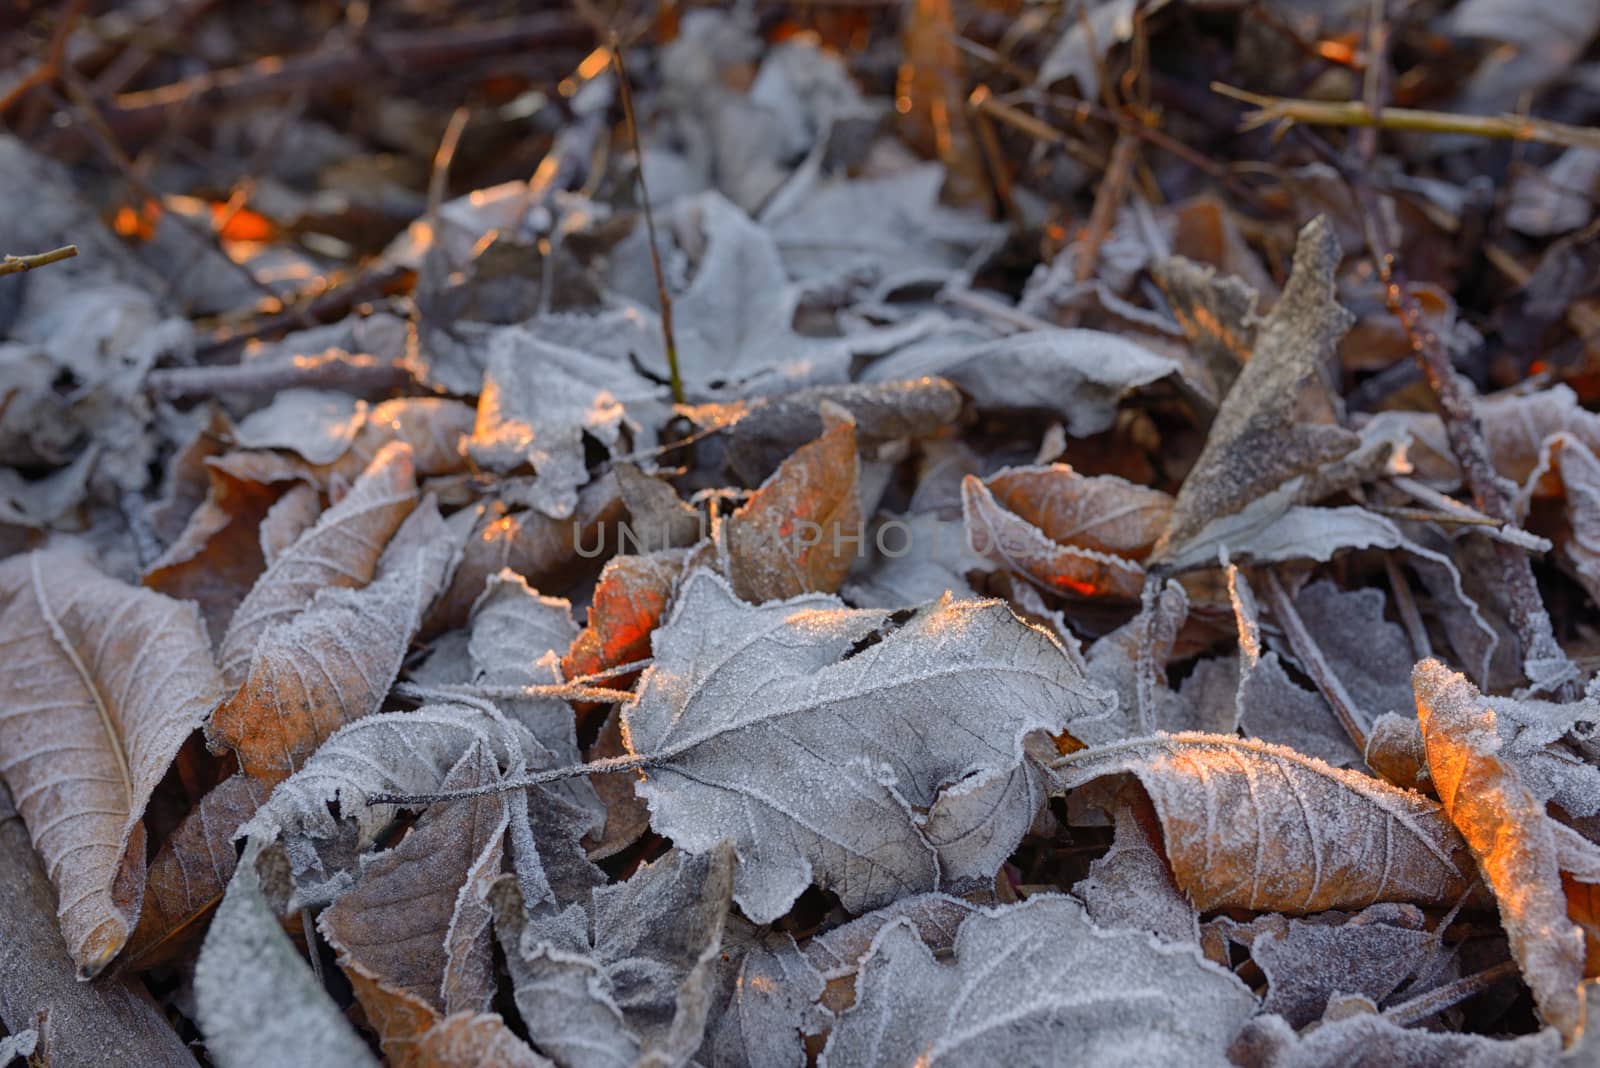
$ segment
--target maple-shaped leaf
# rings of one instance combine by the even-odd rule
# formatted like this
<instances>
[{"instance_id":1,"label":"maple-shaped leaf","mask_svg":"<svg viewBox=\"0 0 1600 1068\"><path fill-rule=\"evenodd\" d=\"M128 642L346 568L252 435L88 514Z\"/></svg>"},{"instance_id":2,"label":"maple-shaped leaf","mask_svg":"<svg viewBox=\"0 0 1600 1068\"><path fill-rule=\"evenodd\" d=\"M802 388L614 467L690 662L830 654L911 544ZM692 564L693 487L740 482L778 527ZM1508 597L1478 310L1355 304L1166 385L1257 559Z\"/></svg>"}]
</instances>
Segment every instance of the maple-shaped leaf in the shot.
<instances>
[{"instance_id":1,"label":"maple-shaped leaf","mask_svg":"<svg viewBox=\"0 0 1600 1068\"><path fill-rule=\"evenodd\" d=\"M208 791L150 862L143 911L122 959L129 968L144 968L162 964L191 946L201 933L203 922L221 900L236 867L235 835L240 825L250 818L270 794L270 785L237 773Z\"/></svg>"},{"instance_id":2,"label":"maple-shaped leaf","mask_svg":"<svg viewBox=\"0 0 1600 1068\"><path fill-rule=\"evenodd\" d=\"M1349 916L1334 911L1303 919L1272 914L1243 925L1223 916L1213 922L1233 944L1249 948L1251 959L1267 977L1268 989L1262 1011L1279 1014L1301 1028L1321 1018L1332 994L1358 994L1381 1004L1437 952L1437 936L1426 929L1422 912L1413 905L1380 904Z\"/></svg>"},{"instance_id":3,"label":"maple-shaped leaf","mask_svg":"<svg viewBox=\"0 0 1600 1068\"><path fill-rule=\"evenodd\" d=\"M357 883L322 914L317 925L336 952L392 1063L402 1066L429 1063L416 1047L447 1015L486 1013L495 991L487 892L501 870L514 795L489 792L459 804L432 807L398 845L365 863ZM497 763L483 743L474 741L445 779L445 788L481 787L499 778Z\"/></svg>"},{"instance_id":4,"label":"maple-shaped leaf","mask_svg":"<svg viewBox=\"0 0 1600 1068\"><path fill-rule=\"evenodd\" d=\"M534 1044L564 1068L685 1064L701 1042L731 899L734 864L732 849L724 845L696 857L677 850L635 872L627 881L594 890L589 910L579 903L530 915L515 884L505 879L493 890L495 926L511 973L517 1003Z\"/></svg>"},{"instance_id":5,"label":"maple-shaped leaf","mask_svg":"<svg viewBox=\"0 0 1600 1068\"><path fill-rule=\"evenodd\" d=\"M313 1064L377 1068L379 1063L327 993L283 928L271 904L257 860L268 866L273 876L281 876L263 855L263 842L248 843L205 940L194 974L196 1017L210 1059L223 1068L299 1068Z\"/></svg>"},{"instance_id":6,"label":"maple-shaped leaf","mask_svg":"<svg viewBox=\"0 0 1600 1068\"><path fill-rule=\"evenodd\" d=\"M1052 637L1018 620L1001 602L937 602L908 613L845 609L835 598L813 595L756 607L741 602L719 577L701 570L684 579L669 619L654 638L655 660L623 722L629 750L646 768L638 790L651 806L654 828L690 852L703 852L728 836L738 845L740 861L735 898L757 923L775 920L813 882L833 888L852 911L863 911L937 883L935 855L911 808L931 806L941 786L976 773L1019 766L1028 732L1059 732L1076 718L1104 713L1104 697Z\"/></svg>"},{"instance_id":7,"label":"maple-shaped leaf","mask_svg":"<svg viewBox=\"0 0 1600 1068\"><path fill-rule=\"evenodd\" d=\"M57 890L60 924L68 948L84 979L97 974L122 950L136 923L145 889L146 835L142 819L149 799L182 745L221 698L221 684L196 607L110 579L72 550L54 550L13 557L0 566L0 644L7 648L7 666L0 679L0 769Z\"/></svg>"},{"instance_id":8,"label":"maple-shaped leaf","mask_svg":"<svg viewBox=\"0 0 1600 1068\"><path fill-rule=\"evenodd\" d=\"M1584 1028L1584 1001L1579 989L1585 970L1584 932L1568 918L1568 901L1562 885L1564 835L1511 764L1502 758L1494 711L1466 678L1434 659L1418 663L1413 674L1417 706L1432 782L1452 822L1463 835L1496 899L1511 948L1543 1018L1571 1044Z\"/></svg>"},{"instance_id":9,"label":"maple-shaped leaf","mask_svg":"<svg viewBox=\"0 0 1600 1068\"><path fill-rule=\"evenodd\" d=\"M755 494L726 520L727 572L733 589L744 599L755 602L784 599L807 593L836 593L860 548L862 519L858 487L859 471L854 423L841 417L819 437L790 456Z\"/></svg>"},{"instance_id":10,"label":"maple-shaped leaf","mask_svg":"<svg viewBox=\"0 0 1600 1068\"><path fill-rule=\"evenodd\" d=\"M251 656L248 674L238 692L213 714L207 726L207 738L214 750L232 749L245 775L273 783L293 773L330 733L347 723L377 711L394 680L424 612L444 583L456 549L430 495L402 524L376 564L377 576L361 589L333 587L318 591L305 609L291 619L262 631ZM308 540L319 537L320 524L304 536Z\"/></svg>"},{"instance_id":11,"label":"maple-shaped leaf","mask_svg":"<svg viewBox=\"0 0 1600 1068\"><path fill-rule=\"evenodd\" d=\"M1083 597L1108 597L1126 600L1138 600L1146 580L1142 565L1118 555L1054 541L1036 526L999 504L989 487L976 477L968 475L962 485L963 509L970 543L975 550L1004 565L1041 588L1060 595Z\"/></svg>"},{"instance_id":12,"label":"maple-shaped leaf","mask_svg":"<svg viewBox=\"0 0 1600 1068\"><path fill-rule=\"evenodd\" d=\"M418 502L408 446L396 442L384 448L346 496L329 510L263 573L233 615L219 655L224 678L231 687L244 684L258 640L269 629L290 619L309 605L317 592L329 587L363 586L372 579L384 547Z\"/></svg>"},{"instance_id":13,"label":"maple-shaped leaf","mask_svg":"<svg viewBox=\"0 0 1600 1068\"><path fill-rule=\"evenodd\" d=\"M1471 887L1467 848L1438 805L1424 796L1351 771L1336 768L1287 748L1229 736L1180 733L1105 745L1071 754L1058 762L1062 785L1070 789L1119 771L1134 774L1149 796L1161 822L1163 845L1177 883L1201 911L1231 907L1299 914L1390 901L1453 906Z\"/></svg>"},{"instance_id":14,"label":"maple-shaped leaf","mask_svg":"<svg viewBox=\"0 0 1600 1068\"><path fill-rule=\"evenodd\" d=\"M1292 272L1281 298L1260 325L1252 355L1220 406L1201 454L1180 489L1170 522L1157 549L1158 557L1175 553L1210 521L1236 512L1263 493L1355 448L1356 435L1326 420L1331 415L1321 367L1354 320L1335 298L1335 275L1340 259L1338 240L1328 219L1318 216L1300 232Z\"/></svg>"},{"instance_id":15,"label":"maple-shaped leaf","mask_svg":"<svg viewBox=\"0 0 1600 1068\"><path fill-rule=\"evenodd\" d=\"M874 940L858 980L855 1005L838 1019L818 1064L873 1068L976 1064L1160 1064L1227 1065L1227 1045L1256 1008L1255 996L1235 976L1203 958L1197 947L1161 943L1143 932L1102 930L1089 921L1080 905L1065 896L1039 895L1022 904L979 911L962 924L951 961L941 964L905 920L887 924Z\"/></svg>"}]
</instances>

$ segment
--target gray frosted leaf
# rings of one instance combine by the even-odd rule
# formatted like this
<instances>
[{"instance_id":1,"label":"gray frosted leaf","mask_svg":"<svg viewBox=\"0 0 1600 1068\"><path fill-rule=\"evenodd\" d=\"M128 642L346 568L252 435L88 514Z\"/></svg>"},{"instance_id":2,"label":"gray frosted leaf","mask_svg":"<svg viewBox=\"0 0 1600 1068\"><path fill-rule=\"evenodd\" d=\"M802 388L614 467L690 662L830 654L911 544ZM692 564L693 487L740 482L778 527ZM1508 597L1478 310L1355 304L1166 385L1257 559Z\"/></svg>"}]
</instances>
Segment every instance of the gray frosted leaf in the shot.
<instances>
[{"instance_id":1,"label":"gray frosted leaf","mask_svg":"<svg viewBox=\"0 0 1600 1068\"><path fill-rule=\"evenodd\" d=\"M1319 693L1304 689L1288 677L1276 653L1268 651L1255 665L1244 672L1238 690L1239 725L1249 735L1294 749L1338 767L1361 766L1362 754L1357 752L1332 710Z\"/></svg>"},{"instance_id":2,"label":"gray frosted leaf","mask_svg":"<svg viewBox=\"0 0 1600 1068\"><path fill-rule=\"evenodd\" d=\"M574 514L578 488L590 481L582 441L586 434L613 451L621 438L626 403L651 399L657 389L622 362L598 357L546 341L522 326L497 329L489 340L487 362L476 425L466 447L473 461L493 471L509 474L526 465L533 469L533 481L520 485L514 503L526 504L551 518L564 519Z\"/></svg>"},{"instance_id":3,"label":"gray frosted leaf","mask_svg":"<svg viewBox=\"0 0 1600 1068\"><path fill-rule=\"evenodd\" d=\"M1329 1021L1299 1036L1283 1017L1266 1013L1247 1023L1230 1053L1238 1068L1325 1068L1330 1065L1352 1068L1552 1068L1568 1062L1562 1058L1560 1037L1552 1028L1507 1041L1477 1034L1445 1033L1402 1027L1377 1014L1368 1013Z\"/></svg>"},{"instance_id":4,"label":"gray frosted leaf","mask_svg":"<svg viewBox=\"0 0 1600 1068\"><path fill-rule=\"evenodd\" d=\"M1109 718L1086 722L1072 731L1075 738L1091 746L1183 725L1192 715L1182 698L1167 686L1166 665L1179 632L1188 617L1189 603L1182 585L1170 580L1133 620L1095 641L1086 654L1089 678L1116 696L1116 713Z\"/></svg>"},{"instance_id":5,"label":"gray frosted leaf","mask_svg":"<svg viewBox=\"0 0 1600 1068\"><path fill-rule=\"evenodd\" d=\"M1413 662L1411 647L1404 630L1384 617L1385 593L1373 587L1347 591L1325 578L1304 587L1294 597L1295 606L1326 659L1360 710L1372 718L1390 712L1409 715L1415 708L1409 680Z\"/></svg>"},{"instance_id":6,"label":"gray frosted leaf","mask_svg":"<svg viewBox=\"0 0 1600 1068\"><path fill-rule=\"evenodd\" d=\"M291 449L311 464L325 464L337 459L347 450L366 421L368 405L341 392L315 389L290 389L278 392L270 404L249 414L239 422L233 436L238 447L249 449Z\"/></svg>"},{"instance_id":7,"label":"gray frosted leaf","mask_svg":"<svg viewBox=\"0 0 1600 1068\"><path fill-rule=\"evenodd\" d=\"M262 843L249 843L209 928L194 975L197 1021L211 1059L223 1068L299 1068L312 1064L377 1068L377 1062L327 994L284 931L263 890L256 863Z\"/></svg>"},{"instance_id":8,"label":"gray frosted leaf","mask_svg":"<svg viewBox=\"0 0 1600 1068\"><path fill-rule=\"evenodd\" d=\"M733 854L725 845L697 857L675 850L621 883L594 890L590 915L576 903L558 912L539 910L530 916L513 884L504 880L492 891L496 928L511 972L516 1000L534 1045L564 1067L686 1064L701 1043L712 997L732 888Z\"/></svg>"},{"instance_id":9,"label":"gray frosted leaf","mask_svg":"<svg viewBox=\"0 0 1600 1068\"><path fill-rule=\"evenodd\" d=\"M726 968L724 997L707 1029L706 1039L695 1059L710 1068L801 1068L807 1061L803 1038L826 984L824 979L811 965L787 934L778 934L751 946L738 960L736 968Z\"/></svg>"},{"instance_id":10,"label":"gray frosted leaf","mask_svg":"<svg viewBox=\"0 0 1600 1068\"><path fill-rule=\"evenodd\" d=\"M872 365L864 376L865 381L882 382L932 375L943 376L964 391L980 408L1001 410L1047 408L1063 420L1068 433L1081 438L1111 428L1120 399L1138 389L1178 373L1179 365L1115 334L1085 329L1053 329L1019 333L996 341L936 343L910 349Z\"/></svg>"},{"instance_id":11,"label":"gray frosted leaf","mask_svg":"<svg viewBox=\"0 0 1600 1068\"><path fill-rule=\"evenodd\" d=\"M1118 794L1114 815L1115 836L1110 851L1090 864L1088 875L1073 886L1072 894L1083 902L1090 920L1101 927L1150 931L1166 941L1199 944L1198 912L1177 886L1161 852L1159 824L1148 799L1138 789L1125 789Z\"/></svg>"},{"instance_id":12,"label":"gray frosted leaf","mask_svg":"<svg viewBox=\"0 0 1600 1068\"><path fill-rule=\"evenodd\" d=\"M978 911L978 907L962 899L940 892L907 897L812 938L804 948L805 957L824 979L831 980L854 974L870 951L879 933L889 924L898 921L910 925L922 942L937 953L944 953L953 946L959 929L968 917Z\"/></svg>"},{"instance_id":13,"label":"gray frosted leaf","mask_svg":"<svg viewBox=\"0 0 1600 1068\"><path fill-rule=\"evenodd\" d=\"M1333 422L1323 368L1354 319L1335 299L1335 274L1341 258L1337 239L1327 218L1319 216L1300 231L1292 272L1281 298L1261 324L1251 356L1219 408L1199 457L1180 490L1170 523L1156 550L1157 557L1171 556L1212 520L1235 513L1267 491L1351 451L1359 439Z\"/></svg>"},{"instance_id":14,"label":"gray frosted leaf","mask_svg":"<svg viewBox=\"0 0 1600 1068\"><path fill-rule=\"evenodd\" d=\"M708 850L724 837L734 838L740 859L735 898L756 923L774 921L812 882L834 889L851 911L861 912L938 884L935 852L910 809L932 805L940 787L970 775L1019 765L1025 738L1032 730L1059 732L1074 720L1104 712L1103 697L1051 636L1018 620L1001 602L937 602L903 614L846 609L833 597L814 595L753 607L738 600L720 577L702 571L690 576L679 589L669 621L654 637L655 660L624 720L630 751L649 760L638 792L650 805L655 830L692 852Z\"/></svg>"},{"instance_id":15,"label":"gray frosted leaf","mask_svg":"<svg viewBox=\"0 0 1600 1068\"><path fill-rule=\"evenodd\" d=\"M959 600L976 598L966 577L970 571L987 572L995 568L993 562L971 550L964 522L926 514L903 516L887 516L870 528L866 535L867 549L851 569L840 595L856 607L894 609L933 601L948 591Z\"/></svg>"},{"instance_id":16,"label":"gray frosted leaf","mask_svg":"<svg viewBox=\"0 0 1600 1068\"><path fill-rule=\"evenodd\" d=\"M0 1068L6 1068L18 1059L29 1057L35 1050L39 1036L35 1029L24 1029L0 1038Z\"/></svg>"},{"instance_id":17,"label":"gray frosted leaf","mask_svg":"<svg viewBox=\"0 0 1600 1068\"><path fill-rule=\"evenodd\" d=\"M938 854L942 882L956 884L969 880L992 889L994 877L1028 831L1048 797L1048 775L1032 755L1017 766L979 772L944 788L929 811L923 829ZM1055 756L1054 747L1045 740L1046 759Z\"/></svg>"},{"instance_id":18,"label":"gray frosted leaf","mask_svg":"<svg viewBox=\"0 0 1600 1068\"><path fill-rule=\"evenodd\" d=\"M803 188L785 189L761 215L760 222L772 233L789 274L796 279L831 278L850 271L871 272L871 277L893 276L914 265L919 273L954 275L968 265L976 253L1003 237L1004 227L974 214L960 212L939 204L946 168L932 162L886 177L856 179L838 178L814 180Z\"/></svg>"},{"instance_id":19,"label":"gray frosted leaf","mask_svg":"<svg viewBox=\"0 0 1600 1068\"><path fill-rule=\"evenodd\" d=\"M1228 939L1250 949L1251 956L1268 980L1268 992L1262 1006L1263 1012L1278 1013L1300 1028L1322 1017L1332 994L1359 994L1381 1004L1438 950L1436 936L1425 928L1423 913L1412 905L1375 905L1352 916L1331 912L1304 919L1292 919L1277 915L1262 916L1249 924L1238 924L1224 917L1217 919Z\"/></svg>"},{"instance_id":20,"label":"gray frosted leaf","mask_svg":"<svg viewBox=\"0 0 1600 1068\"><path fill-rule=\"evenodd\" d=\"M1259 294L1246 281L1231 275L1219 277L1215 267L1172 255L1155 264L1154 273L1190 343L1209 371L1219 392L1225 395L1237 378L1254 345L1258 322L1255 312Z\"/></svg>"},{"instance_id":21,"label":"gray frosted leaf","mask_svg":"<svg viewBox=\"0 0 1600 1068\"><path fill-rule=\"evenodd\" d=\"M1131 38L1133 34L1133 17L1137 4L1136 0L1105 0L1094 4L1069 5L1065 10L1062 31L1041 63L1036 83L1041 89L1069 78L1075 80L1080 98L1093 101L1099 95L1099 72L1104 60L1114 46Z\"/></svg>"},{"instance_id":22,"label":"gray frosted leaf","mask_svg":"<svg viewBox=\"0 0 1600 1068\"><path fill-rule=\"evenodd\" d=\"M1089 921L1080 905L1065 896L1041 895L1019 905L981 911L962 924L951 963L939 963L906 922L890 923L878 936L858 978L856 1004L839 1018L819 1064L862 1068L1004 1064L1053 1065L1228 1065L1225 1049L1255 1009L1255 997L1234 975L1204 959L1196 947L1165 944L1142 932L1100 930Z\"/></svg>"},{"instance_id":23,"label":"gray frosted leaf","mask_svg":"<svg viewBox=\"0 0 1600 1068\"><path fill-rule=\"evenodd\" d=\"M383 793L409 794L438 792L448 773L475 742L483 743L507 776L525 772L531 759L536 766L550 767L555 761L526 731L486 704L430 704L411 712L380 713L364 717L333 734L296 773L276 787L269 800L238 833L268 840L282 838L296 862L296 879L301 885L331 878L315 857L318 849L336 845L348 859L372 846L398 810L392 805L367 806L366 798ZM338 815L329 809L336 802Z\"/></svg>"}]
</instances>

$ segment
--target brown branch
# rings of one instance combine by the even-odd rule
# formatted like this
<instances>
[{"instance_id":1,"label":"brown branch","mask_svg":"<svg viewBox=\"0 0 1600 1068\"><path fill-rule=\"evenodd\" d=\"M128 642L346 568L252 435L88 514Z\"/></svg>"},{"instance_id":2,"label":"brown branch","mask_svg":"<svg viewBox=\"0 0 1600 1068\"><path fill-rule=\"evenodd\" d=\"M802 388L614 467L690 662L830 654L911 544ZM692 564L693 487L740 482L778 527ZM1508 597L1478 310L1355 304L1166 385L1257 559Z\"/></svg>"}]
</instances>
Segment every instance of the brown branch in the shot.
<instances>
[{"instance_id":1,"label":"brown branch","mask_svg":"<svg viewBox=\"0 0 1600 1068\"><path fill-rule=\"evenodd\" d=\"M1489 989L1517 973L1519 967L1515 961L1508 960L1481 971L1436 988L1414 998L1384 1010L1381 1016L1402 1027L1420 1022L1477 994Z\"/></svg>"},{"instance_id":2,"label":"brown branch","mask_svg":"<svg viewBox=\"0 0 1600 1068\"><path fill-rule=\"evenodd\" d=\"M1263 585L1268 605L1301 665L1327 701L1358 753L1367 752L1367 735L1363 721L1367 718L1358 708L1336 673L1323 655L1320 647L1308 630L1274 569L1268 568L1262 570Z\"/></svg>"},{"instance_id":3,"label":"brown branch","mask_svg":"<svg viewBox=\"0 0 1600 1068\"><path fill-rule=\"evenodd\" d=\"M196 1066L192 1054L140 982L105 974L89 982L79 981L60 932L56 914L56 896L6 788L0 784L0 975L0 1021L10 1033L36 1027L40 1035L39 1062L58 1065L93 1064Z\"/></svg>"},{"instance_id":4,"label":"brown branch","mask_svg":"<svg viewBox=\"0 0 1600 1068\"><path fill-rule=\"evenodd\" d=\"M77 256L78 250L76 245L68 245L46 252L23 256L5 255L0 261L0 276L20 273Z\"/></svg>"},{"instance_id":5,"label":"brown branch","mask_svg":"<svg viewBox=\"0 0 1600 1068\"><path fill-rule=\"evenodd\" d=\"M118 95L107 110L107 122L123 137L142 137L165 125L175 110L190 103L229 104L302 88L324 91L357 85L391 69L414 75L475 62L490 56L548 48L587 48L594 38L583 23L564 13L549 12L469 26L376 33L367 41L331 50L287 57L268 57L242 66L218 70L153 89Z\"/></svg>"},{"instance_id":6,"label":"brown branch","mask_svg":"<svg viewBox=\"0 0 1600 1068\"><path fill-rule=\"evenodd\" d=\"M234 393L260 394L290 388L327 388L365 395L388 393L415 385L411 367L402 361L383 361L372 356L331 349L318 356L299 356L281 359L268 359L244 364L160 369L151 371L147 378L147 386L154 394L168 399Z\"/></svg>"},{"instance_id":7,"label":"brown branch","mask_svg":"<svg viewBox=\"0 0 1600 1068\"><path fill-rule=\"evenodd\" d=\"M52 84L59 76L63 68L66 42L85 6L86 0L69 0L59 15L43 60L30 72L18 80L0 100L0 117L6 115L14 105L34 89Z\"/></svg>"}]
</instances>

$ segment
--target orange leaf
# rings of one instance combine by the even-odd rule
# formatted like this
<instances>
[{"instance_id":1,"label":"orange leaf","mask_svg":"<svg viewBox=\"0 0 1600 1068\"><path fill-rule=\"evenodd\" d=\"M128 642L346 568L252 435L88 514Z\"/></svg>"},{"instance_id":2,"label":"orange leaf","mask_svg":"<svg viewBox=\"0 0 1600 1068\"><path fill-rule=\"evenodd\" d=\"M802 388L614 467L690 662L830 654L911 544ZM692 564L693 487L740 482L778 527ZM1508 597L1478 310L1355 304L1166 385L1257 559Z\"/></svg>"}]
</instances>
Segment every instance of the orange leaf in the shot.
<instances>
[{"instance_id":1,"label":"orange leaf","mask_svg":"<svg viewBox=\"0 0 1600 1068\"><path fill-rule=\"evenodd\" d=\"M967 475L962 482L963 508L969 540L976 551L1004 564L1013 571L1046 590L1064 596L1117 598L1138 601L1145 582L1144 568L1135 562L1097 550L1056 543L1021 517L1001 506L987 486L975 476Z\"/></svg>"},{"instance_id":2,"label":"orange leaf","mask_svg":"<svg viewBox=\"0 0 1600 1068\"><path fill-rule=\"evenodd\" d=\"M650 656L650 637L663 616L687 555L681 550L671 550L640 556L621 556L608 562L595 589L586 625L562 660L563 676L568 680L597 673Z\"/></svg>"}]
</instances>

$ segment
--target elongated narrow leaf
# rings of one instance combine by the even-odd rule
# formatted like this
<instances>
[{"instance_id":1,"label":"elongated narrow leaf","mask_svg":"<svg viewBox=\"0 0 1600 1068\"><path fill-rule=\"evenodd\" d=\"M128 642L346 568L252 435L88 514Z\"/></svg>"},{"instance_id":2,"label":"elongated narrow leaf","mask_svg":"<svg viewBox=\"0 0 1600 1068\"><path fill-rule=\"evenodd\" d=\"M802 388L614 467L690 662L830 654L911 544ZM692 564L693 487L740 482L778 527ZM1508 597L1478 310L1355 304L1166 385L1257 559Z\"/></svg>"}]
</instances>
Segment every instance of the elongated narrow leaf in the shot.
<instances>
[{"instance_id":1,"label":"elongated narrow leaf","mask_svg":"<svg viewBox=\"0 0 1600 1068\"><path fill-rule=\"evenodd\" d=\"M1495 713L1465 676L1452 671L1434 659L1417 664L1413 674L1417 707L1431 778L1448 815L1467 842L1497 900L1510 945L1544 1019L1572 1042L1584 1027L1584 999L1578 988L1584 974L1585 944L1583 931L1568 918L1567 898L1562 886L1560 848L1556 831L1541 802L1499 754L1501 743L1495 728Z\"/></svg>"},{"instance_id":2,"label":"elongated narrow leaf","mask_svg":"<svg viewBox=\"0 0 1600 1068\"><path fill-rule=\"evenodd\" d=\"M1126 600L1137 600L1145 582L1144 569L1137 563L1106 552L1057 543L1019 516L1000 506L987 486L973 475L963 480L963 511L973 549L1003 564L1040 587L1053 593L1082 597L1114 597Z\"/></svg>"},{"instance_id":3,"label":"elongated narrow leaf","mask_svg":"<svg viewBox=\"0 0 1600 1068\"><path fill-rule=\"evenodd\" d=\"M1061 732L1074 718L1105 713L1105 697L1048 634L1019 620L1000 602L935 602L908 614L847 610L833 597L811 596L755 607L742 603L721 579L703 570L684 580L669 623L656 633L655 663L642 682L638 703L625 711L625 738L631 751L649 760L639 791L651 806L654 828L691 852L705 851L727 836L738 845L740 861L735 899L757 923L775 920L813 882L832 888L854 912L938 885L934 849L910 808L931 805L941 785L976 773L1018 767L1029 731Z\"/></svg>"},{"instance_id":4,"label":"elongated narrow leaf","mask_svg":"<svg viewBox=\"0 0 1600 1068\"><path fill-rule=\"evenodd\" d=\"M1062 784L1069 789L1109 774L1131 772L1149 794L1161 823L1165 850L1177 882L1199 910L1233 907L1300 914L1393 900L1440 906L1453 906L1471 886L1470 859L1466 846L1437 804L1421 795L1351 771L1337 769L1288 748L1229 736L1183 733L1112 744L1071 755L1061 762Z\"/></svg>"},{"instance_id":5,"label":"elongated narrow leaf","mask_svg":"<svg viewBox=\"0 0 1600 1068\"><path fill-rule=\"evenodd\" d=\"M202 621L195 607L109 579L76 552L60 550L12 558L0 567L0 639L7 660L0 676L0 768L57 891L60 924L69 950L84 977L98 973L123 948L136 923L145 889L146 838L142 819L148 800L186 738L200 725L222 693Z\"/></svg>"},{"instance_id":6,"label":"elongated narrow leaf","mask_svg":"<svg viewBox=\"0 0 1600 1068\"><path fill-rule=\"evenodd\" d=\"M417 502L413 470L408 446L397 442L384 448L344 499L327 511L292 547L279 556L261 576L235 612L221 646L220 659L224 677L231 687L244 683L257 642L268 629L285 622L303 610L322 588L364 586L373 576L384 547Z\"/></svg>"}]
</instances>

